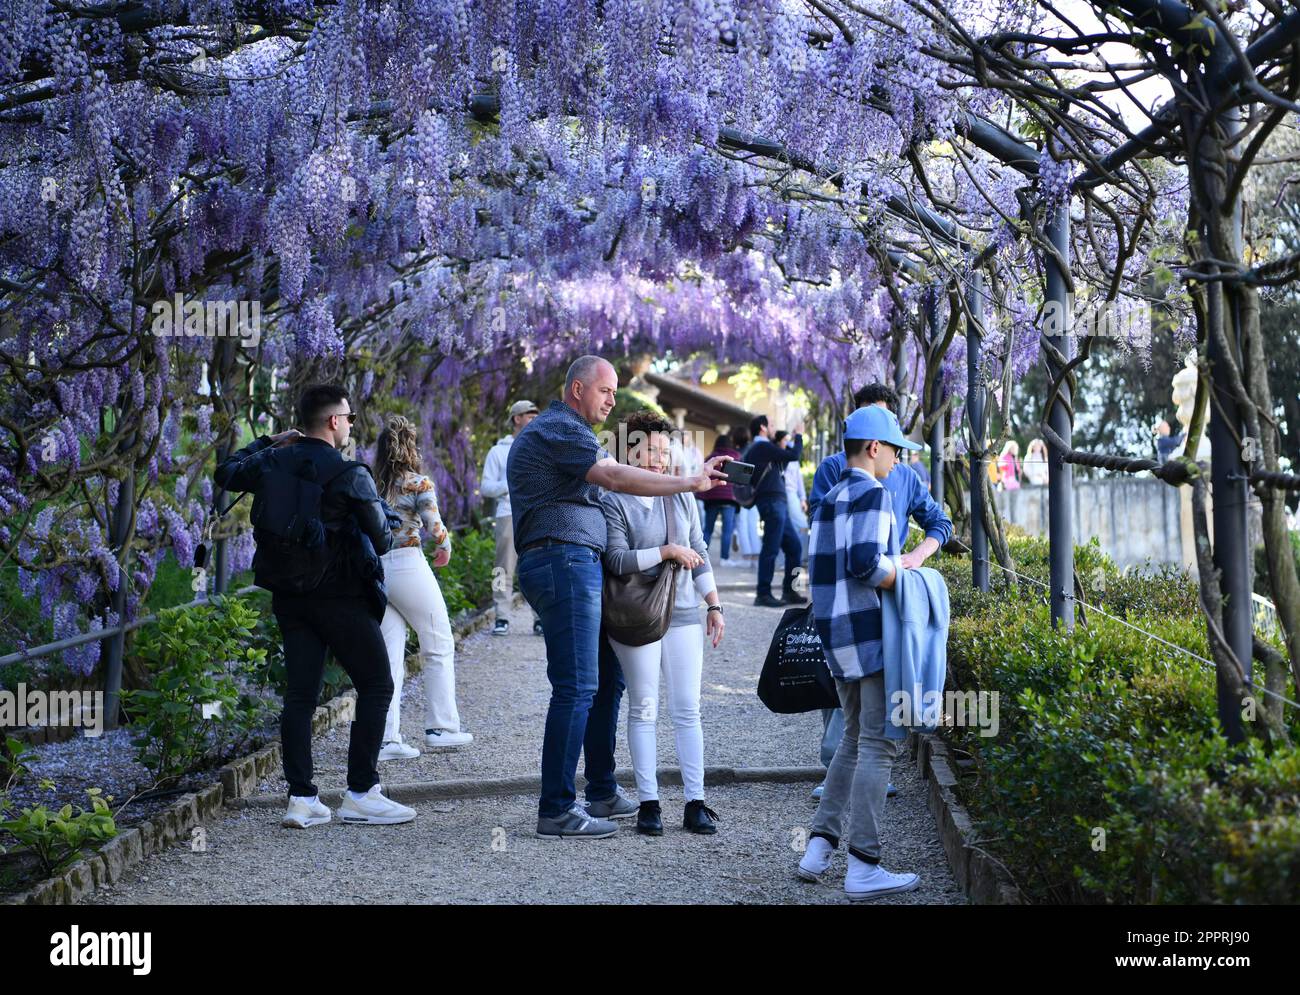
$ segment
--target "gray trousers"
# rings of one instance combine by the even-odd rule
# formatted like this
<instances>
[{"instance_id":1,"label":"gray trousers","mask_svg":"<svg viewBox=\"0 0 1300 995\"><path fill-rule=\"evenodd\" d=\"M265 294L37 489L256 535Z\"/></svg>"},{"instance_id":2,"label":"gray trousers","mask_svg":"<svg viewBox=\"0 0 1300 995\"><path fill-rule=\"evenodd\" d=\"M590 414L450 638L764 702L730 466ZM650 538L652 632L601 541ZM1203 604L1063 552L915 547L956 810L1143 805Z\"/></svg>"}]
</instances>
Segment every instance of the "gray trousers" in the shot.
<instances>
[{"instance_id":1,"label":"gray trousers","mask_svg":"<svg viewBox=\"0 0 1300 995\"><path fill-rule=\"evenodd\" d=\"M513 599L514 581L518 558L514 543L513 522L512 516L503 516L495 518L495 566L492 587L496 619L507 619ZM533 616L535 623L538 617L534 611Z\"/></svg>"},{"instance_id":2,"label":"gray trousers","mask_svg":"<svg viewBox=\"0 0 1300 995\"><path fill-rule=\"evenodd\" d=\"M495 518L495 567L492 586L496 618L507 618L512 601L514 577L518 559L514 543L512 516L507 515Z\"/></svg>"},{"instance_id":3,"label":"gray trousers","mask_svg":"<svg viewBox=\"0 0 1300 995\"><path fill-rule=\"evenodd\" d=\"M880 825L884 812L888 782L899 741L885 737L886 708L883 671L861 680L836 683L842 707L844 731L827 772L823 794L813 821L811 835L823 837L835 848L842 837L845 812L849 812L848 841L850 854L868 863L878 863L880 858Z\"/></svg>"}]
</instances>

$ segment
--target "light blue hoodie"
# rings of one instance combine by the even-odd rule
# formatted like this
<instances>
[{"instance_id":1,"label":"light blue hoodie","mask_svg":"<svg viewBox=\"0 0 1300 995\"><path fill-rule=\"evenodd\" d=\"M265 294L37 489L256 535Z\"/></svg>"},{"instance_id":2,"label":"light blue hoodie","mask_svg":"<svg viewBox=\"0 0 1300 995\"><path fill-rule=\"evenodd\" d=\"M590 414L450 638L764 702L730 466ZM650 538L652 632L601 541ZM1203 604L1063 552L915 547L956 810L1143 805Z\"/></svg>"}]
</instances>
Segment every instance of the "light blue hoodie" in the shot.
<instances>
[{"instance_id":1,"label":"light blue hoodie","mask_svg":"<svg viewBox=\"0 0 1300 995\"><path fill-rule=\"evenodd\" d=\"M950 614L948 590L941 574L935 568L922 568L897 570L894 588L882 592L882 654L884 665L886 708L885 736L903 740L910 729L934 730L941 721L946 673L946 651ZM903 718L903 724L895 725L895 717Z\"/></svg>"}]
</instances>

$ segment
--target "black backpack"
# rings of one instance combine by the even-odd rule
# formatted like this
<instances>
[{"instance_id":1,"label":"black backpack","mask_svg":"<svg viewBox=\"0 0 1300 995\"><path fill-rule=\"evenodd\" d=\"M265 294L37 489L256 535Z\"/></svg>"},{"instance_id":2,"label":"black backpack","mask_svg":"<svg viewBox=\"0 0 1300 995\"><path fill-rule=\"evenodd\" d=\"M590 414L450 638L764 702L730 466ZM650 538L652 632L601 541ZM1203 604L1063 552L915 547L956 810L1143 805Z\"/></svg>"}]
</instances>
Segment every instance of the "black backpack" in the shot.
<instances>
[{"instance_id":1,"label":"black backpack","mask_svg":"<svg viewBox=\"0 0 1300 995\"><path fill-rule=\"evenodd\" d=\"M756 504L758 489L773 466L773 462L768 462L749 483L736 483L732 485L733 498L741 507L746 509L753 508ZM749 463L753 460L744 460ZM745 455L748 456L748 449Z\"/></svg>"},{"instance_id":2,"label":"black backpack","mask_svg":"<svg viewBox=\"0 0 1300 995\"><path fill-rule=\"evenodd\" d=\"M315 590L321 584L333 561L336 550L328 540L321 516L322 501L326 488L342 474L365 463L348 461L320 482L316 462L305 460L294 466L270 465L264 472L261 488L255 493L250 515L256 546L253 568L257 585L275 593L302 594Z\"/></svg>"}]
</instances>

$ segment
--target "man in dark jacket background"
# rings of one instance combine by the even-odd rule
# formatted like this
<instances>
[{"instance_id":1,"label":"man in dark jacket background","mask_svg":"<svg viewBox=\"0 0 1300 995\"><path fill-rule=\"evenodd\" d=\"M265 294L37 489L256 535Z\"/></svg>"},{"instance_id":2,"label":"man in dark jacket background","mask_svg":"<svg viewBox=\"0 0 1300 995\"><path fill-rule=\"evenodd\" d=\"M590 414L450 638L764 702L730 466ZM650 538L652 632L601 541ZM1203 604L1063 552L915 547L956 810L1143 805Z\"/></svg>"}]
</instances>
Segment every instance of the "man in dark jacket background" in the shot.
<instances>
[{"instance_id":1,"label":"man in dark jacket background","mask_svg":"<svg viewBox=\"0 0 1300 995\"><path fill-rule=\"evenodd\" d=\"M300 829L330 821L331 811L321 803L312 777L311 720L321 692L327 648L350 677L358 695L348 754L348 787L338 813L348 823L393 824L412 821L416 812L382 796L377 767L386 714L394 690L385 645L375 607L374 578L367 576L357 554L358 531L379 555L390 549L391 535L385 511L368 468L360 463L349 465L339 451L347 445L354 416L346 391L334 384L307 387L299 401L297 415L302 429L259 438L224 461L214 474L218 485L229 491L259 493L272 475L287 474L313 481L324 487L319 506L329 560L319 584L289 594L291 578L284 575L286 567L254 528L259 541L254 560L255 583L273 591L272 606L283 636L287 684L281 721L283 762L290 798L283 826Z\"/></svg>"},{"instance_id":2,"label":"man in dark jacket background","mask_svg":"<svg viewBox=\"0 0 1300 995\"><path fill-rule=\"evenodd\" d=\"M802 434L796 430L790 446L783 448L773 443L767 415L760 415L752 420L750 426L753 441L746 450L743 460L754 465L755 505L763 524L763 534L759 557L755 606L780 607L791 604L807 604L807 598L794 591L794 579L802 557L803 544L790 518L783 472L788 463L801 461L803 446ZM771 590L778 548L784 553L785 567L782 599L773 598Z\"/></svg>"}]
</instances>

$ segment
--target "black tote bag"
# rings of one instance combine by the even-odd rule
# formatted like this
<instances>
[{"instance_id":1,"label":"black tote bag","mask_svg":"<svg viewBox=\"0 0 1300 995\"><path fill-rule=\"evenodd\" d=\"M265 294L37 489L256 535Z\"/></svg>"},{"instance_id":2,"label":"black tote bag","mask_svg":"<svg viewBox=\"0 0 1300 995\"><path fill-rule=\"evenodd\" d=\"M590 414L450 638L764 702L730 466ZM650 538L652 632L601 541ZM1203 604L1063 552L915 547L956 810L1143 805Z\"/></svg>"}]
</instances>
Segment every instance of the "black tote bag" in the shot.
<instances>
[{"instance_id":1,"label":"black tote bag","mask_svg":"<svg viewBox=\"0 0 1300 995\"><path fill-rule=\"evenodd\" d=\"M810 604L785 611L773 635L758 684L758 696L767 708L776 713L786 714L841 707L834 680L827 665L822 644L817 631L812 608Z\"/></svg>"}]
</instances>

